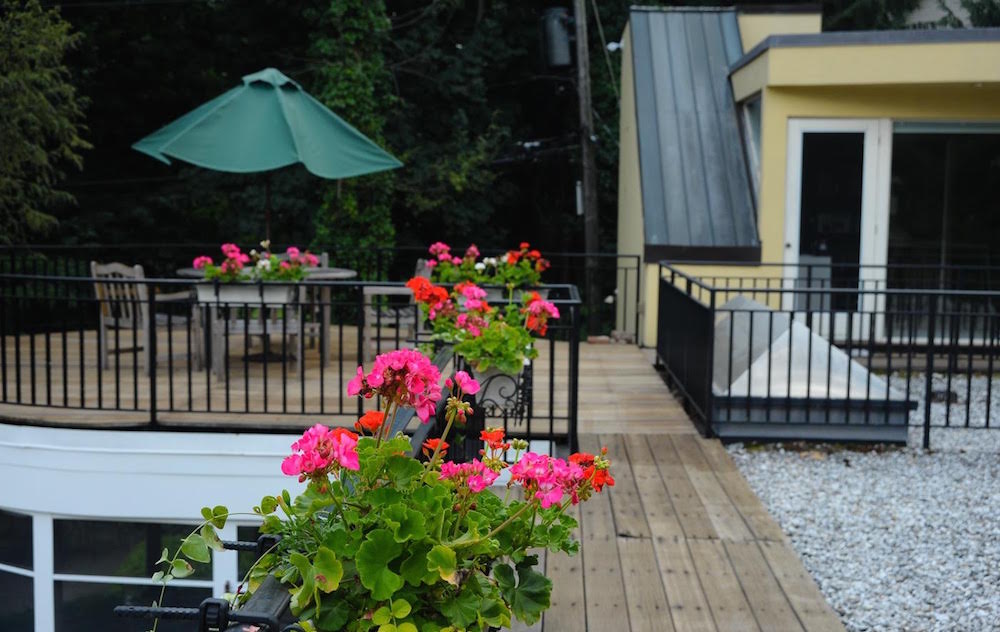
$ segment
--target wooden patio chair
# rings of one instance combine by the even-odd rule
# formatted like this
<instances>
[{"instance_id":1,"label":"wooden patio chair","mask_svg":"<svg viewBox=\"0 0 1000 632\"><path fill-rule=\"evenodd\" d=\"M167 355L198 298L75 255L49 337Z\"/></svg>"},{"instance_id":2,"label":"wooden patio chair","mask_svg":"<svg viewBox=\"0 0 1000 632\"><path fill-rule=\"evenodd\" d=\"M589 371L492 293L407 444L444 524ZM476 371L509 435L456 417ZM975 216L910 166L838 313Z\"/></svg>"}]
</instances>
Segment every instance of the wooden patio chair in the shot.
<instances>
[{"instance_id":1,"label":"wooden patio chair","mask_svg":"<svg viewBox=\"0 0 1000 632\"><path fill-rule=\"evenodd\" d=\"M393 341L398 338L401 342L417 336L421 319L421 314L413 298L412 291L406 287L384 286L364 286L364 323L361 334L363 362L371 360L378 348L381 337L381 329L387 327L397 329ZM426 265L426 260L418 258L413 275L430 279L430 269ZM406 305L389 306L388 301L393 296L409 296L410 299Z\"/></svg>"},{"instance_id":2,"label":"wooden patio chair","mask_svg":"<svg viewBox=\"0 0 1000 632\"><path fill-rule=\"evenodd\" d=\"M163 327L174 324L187 327L187 319L191 319L191 332L194 356L189 360L200 367L202 362L202 346L199 322L190 311L186 317L169 318L167 314L149 314L149 296L147 284L140 282L145 279L143 267L139 265L129 266L118 262L102 263L91 261L91 270L99 312L98 335L98 365L101 370L107 367L109 354L142 350L141 366L148 375L152 369L151 354L146 344L149 327ZM190 290L168 293L156 293L155 304L176 303L187 303L191 301ZM121 342L123 335L130 342L134 329L137 348L116 346L113 350L109 348L110 340L115 339L114 331L118 331L117 341Z\"/></svg>"}]
</instances>

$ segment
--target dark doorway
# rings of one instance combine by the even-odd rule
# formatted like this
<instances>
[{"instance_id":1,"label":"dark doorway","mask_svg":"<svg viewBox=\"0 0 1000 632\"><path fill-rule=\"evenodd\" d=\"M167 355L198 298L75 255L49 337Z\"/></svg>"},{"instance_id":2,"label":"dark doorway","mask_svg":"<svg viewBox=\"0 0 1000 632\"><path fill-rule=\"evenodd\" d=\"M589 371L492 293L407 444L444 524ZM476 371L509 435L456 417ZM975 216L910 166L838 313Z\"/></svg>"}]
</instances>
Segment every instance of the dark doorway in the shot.
<instances>
[{"instance_id":1,"label":"dark doorway","mask_svg":"<svg viewBox=\"0 0 1000 632\"><path fill-rule=\"evenodd\" d=\"M857 288L861 233L864 133L840 133L811 132L803 134L800 219L800 262L816 265L806 273L812 276L810 286L817 287L816 274L825 274L824 284L838 288ZM857 296L852 294L840 294L832 297L832 308L836 310L857 310Z\"/></svg>"}]
</instances>

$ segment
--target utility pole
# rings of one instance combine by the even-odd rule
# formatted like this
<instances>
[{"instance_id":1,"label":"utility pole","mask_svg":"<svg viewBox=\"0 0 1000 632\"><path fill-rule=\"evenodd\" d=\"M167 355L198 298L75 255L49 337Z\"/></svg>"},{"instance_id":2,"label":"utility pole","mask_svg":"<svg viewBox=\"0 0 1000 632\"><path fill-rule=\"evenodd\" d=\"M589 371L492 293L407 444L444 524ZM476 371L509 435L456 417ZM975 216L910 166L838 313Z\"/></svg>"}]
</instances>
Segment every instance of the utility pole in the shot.
<instances>
[{"instance_id":1,"label":"utility pole","mask_svg":"<svg viewBox=\"0 0 1000 632\"><path fill-rule=\"evenodd\" d=\"M589 254L599 252L597 189L593 122L591 99L586 5L584 0L573 0L577 66L577 87L579 107L583 199L585 252ZM588 333L597 333L597 317L600 301L597 295L596 280L597 259L589 256L586 259L586 300L588 308Z\"/></svg>"}]
</instances>

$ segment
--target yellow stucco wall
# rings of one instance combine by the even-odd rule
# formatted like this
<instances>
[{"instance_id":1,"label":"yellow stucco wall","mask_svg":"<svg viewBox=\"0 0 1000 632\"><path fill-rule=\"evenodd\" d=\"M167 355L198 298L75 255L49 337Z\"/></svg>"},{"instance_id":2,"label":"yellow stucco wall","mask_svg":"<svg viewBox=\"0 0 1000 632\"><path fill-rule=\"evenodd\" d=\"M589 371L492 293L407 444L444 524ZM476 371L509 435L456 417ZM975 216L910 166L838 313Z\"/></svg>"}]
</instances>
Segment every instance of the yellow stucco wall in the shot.
<instances>
[{"instance_id":1,"label":"yellow stucco wall","mask_svg":"<svg viewBox=\"0 0 1000 632\"><path fill-rule=\"evenodd\" d=\"M738 21L743 51L747 52L770 35L780 34L819 33L821 29L821 13L741 13L738 17Z\"/></svg>"},{"instance_id":2,"label":"yellow stucco wall","mask_svg":"<svg viewBox=\"0 0 1000 632\"><path fill-rule=\"evenodd\" d=\"M1000 82L1000 42L963 42L955 43L852 45L778 47L767 50L733 73L731 79L735 99L739 101L765 88L837 86L851 87L868 86L941 85L986 84Z\"/></svg>"},{"instance_id":3,"label":"yellow stucco wall","mask_svg":"<svg viewBox=\"0 0 1000 632\"><path fill-rule=\"evenodd\" d=\"M632 64L629 30L627 25L621 42L623 46L620 111L618 218L617 252L621 254L639 254L643 252L644 236L636 118ZM635 297L636 278L631 274L641 274L641 270L637 270L626 277L625 273L619 273L616 318L617 330L632 331L635 321L635 302L621 300L624 296Z\"/></svg>"},{"instance_id":4,"label":"yellow stucco wall","mask_svg":"<svg viewBox=\"0 0 1000 632\"><path fill-rule=\"evenodd\" d=\"M763 261L780 262L783 256L788 128L789 118L886 118L894 120L927 121L1000 121L1000 83L975 87L971 85L870 86L793 88L766 88L763 93L759 225Z\"/></svg>"}]
</instances>

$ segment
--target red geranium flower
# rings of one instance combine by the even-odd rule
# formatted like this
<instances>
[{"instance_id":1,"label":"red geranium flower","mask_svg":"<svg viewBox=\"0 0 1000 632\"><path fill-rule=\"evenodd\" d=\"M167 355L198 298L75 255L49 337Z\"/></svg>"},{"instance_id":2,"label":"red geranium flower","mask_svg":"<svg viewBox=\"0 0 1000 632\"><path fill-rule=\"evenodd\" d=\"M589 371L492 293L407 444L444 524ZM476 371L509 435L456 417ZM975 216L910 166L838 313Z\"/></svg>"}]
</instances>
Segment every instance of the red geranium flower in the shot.
<instances>
[{"instance_id":1,"label":"red geranium flower","mask_svg":"<svg viewBox=\"0 0 1000 632\"><path fill-rule=\"evenodd\" d=\"M442 457L446 454L448 449L451 446L446 442L442 442L440 438L432 438L423 442L422 449L423 454L429 458L440 445L440 454Z\"/></svg>"},{"instance_id":2,"label":"red geranium flower","mask_svg":"<svg viewBox=\"0 0 1000 632\"><path fill-rule=\"evenodd\" d=\"M381 428L385 420L385 416L384 412L378 411L368 411L354 425L355 429L359 432L366 430L374 434L379 428Z\"/></svg>"}]
</instances>

